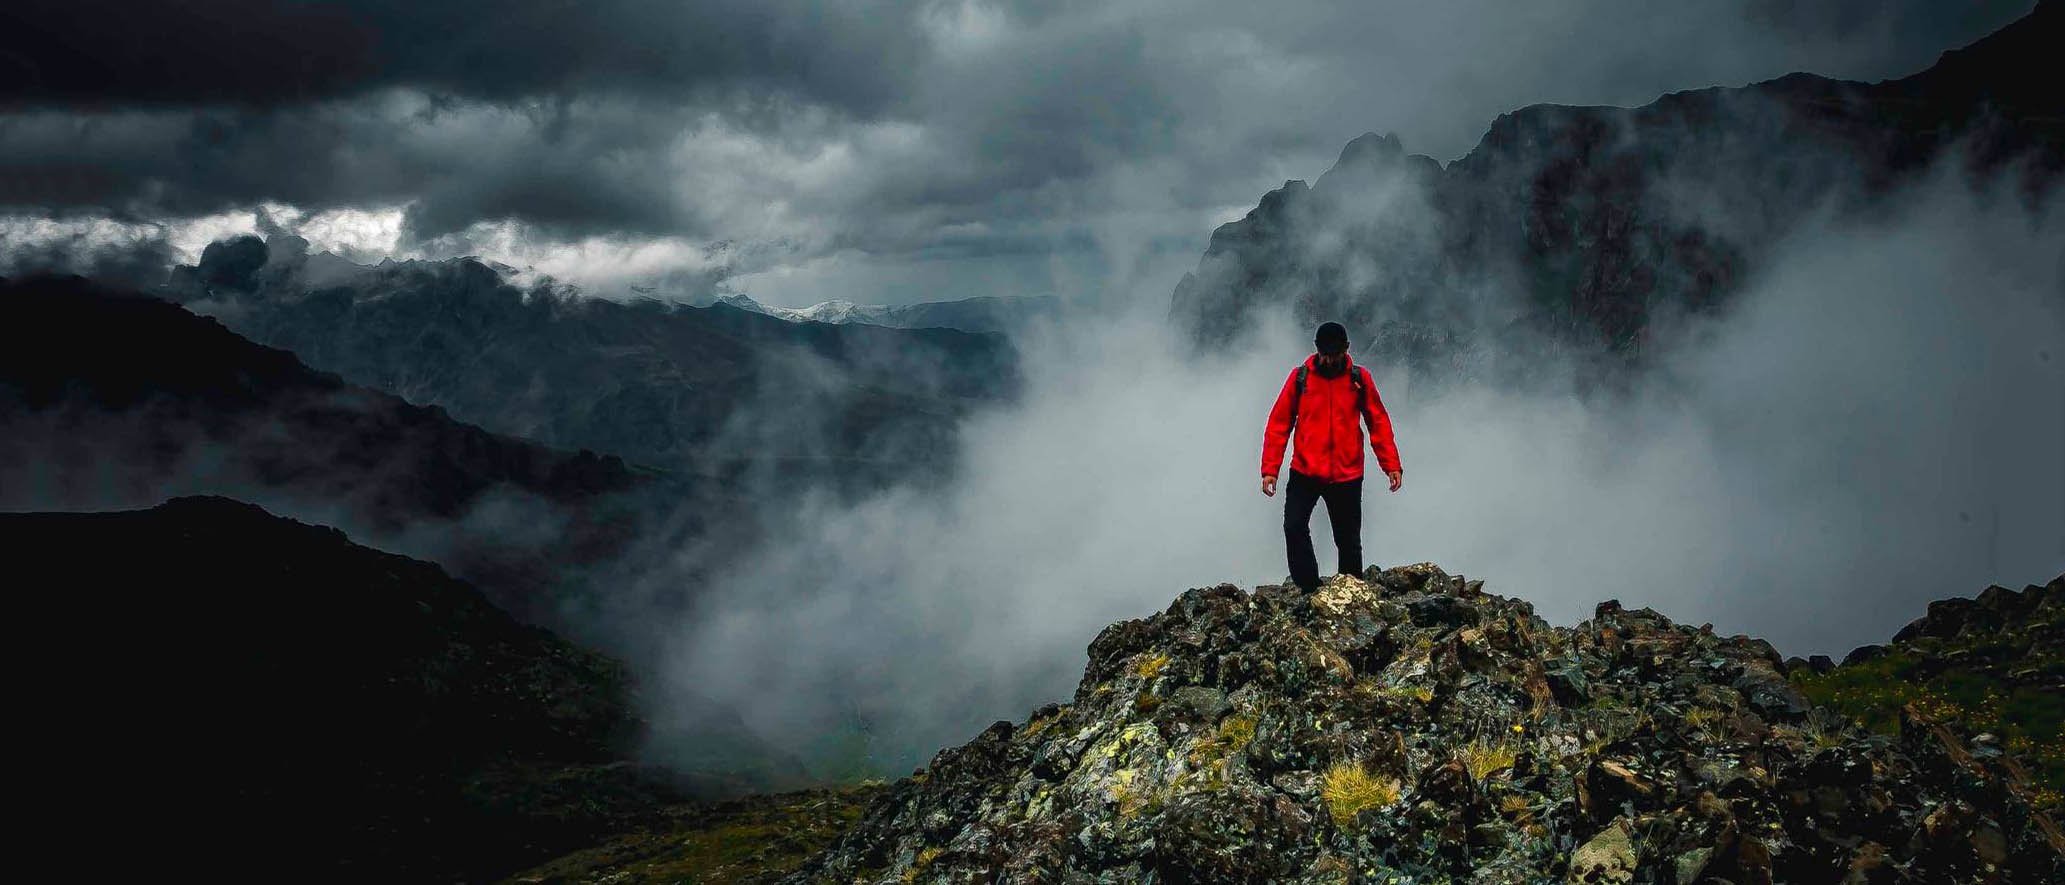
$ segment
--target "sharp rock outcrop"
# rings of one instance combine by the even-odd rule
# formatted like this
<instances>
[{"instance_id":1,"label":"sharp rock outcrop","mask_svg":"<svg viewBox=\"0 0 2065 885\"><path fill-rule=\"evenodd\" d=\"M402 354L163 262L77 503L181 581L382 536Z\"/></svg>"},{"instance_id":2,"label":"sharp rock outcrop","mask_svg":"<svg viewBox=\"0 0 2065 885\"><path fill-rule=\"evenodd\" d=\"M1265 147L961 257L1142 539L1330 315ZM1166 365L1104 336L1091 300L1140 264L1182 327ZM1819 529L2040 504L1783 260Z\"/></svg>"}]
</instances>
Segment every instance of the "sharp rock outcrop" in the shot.
<instances>
[{"instance_id":1,"label":"sharp rock outcrop","mask_svg":"<svg viewBox=\"0 0 2065 885\"><path fill-rule=\"evenodd\" d=\"M1193 588L1156 616L1111 625L1089 647L1089 665L1070 703L1043 706L1022 723L1000 722L891 787L846 835L787 881L1078 882L1776 882L2060 881L2065 872L2055 826L1914 710L1897 736L1873 733L1807 701L1768 642L1675 624L1657 612L1607 602L1575 627L1552 627L1524 603L1424 564L1331 579L1309 598L1286 586Z\"/></svg>"}]
</instances>

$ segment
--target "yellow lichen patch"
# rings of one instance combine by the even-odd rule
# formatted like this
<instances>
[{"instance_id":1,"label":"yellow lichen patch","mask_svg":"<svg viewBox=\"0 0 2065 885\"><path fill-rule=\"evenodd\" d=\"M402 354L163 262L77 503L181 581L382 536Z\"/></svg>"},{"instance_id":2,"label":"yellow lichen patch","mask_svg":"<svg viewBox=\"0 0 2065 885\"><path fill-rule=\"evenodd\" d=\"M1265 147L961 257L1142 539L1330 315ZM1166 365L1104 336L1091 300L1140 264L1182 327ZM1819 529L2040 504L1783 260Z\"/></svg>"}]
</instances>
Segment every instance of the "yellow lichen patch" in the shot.
<instances>
[{"instance_id":1,"label":"yellow lichen patch","mask_svg":"<svg viewBox=\"0 0 2065 885\"><path fill-rule=\"evenodd\" d=\"M916 856L911 866L902 873L900 880L906 883L916 882L925 869L943 853L943 849L933 846L921 850Z\"/></svg>"},{"instance_id":2,"label":"yellow lichen patch","mask_svg":"<svg viewBox=\"0 0 2065 885\"><path fill-rule=\"evenodd\" d=\"M1156 730L1152 723L1135 723L1128 726L1110 741L1097 748L1097 752L1104 758L1115 758L1136 744L1142 739Z\"/></svg>"},{"instance_id":3,"label":"yellow lichen patch","mask_svg":"<svg viewBox=\"0 0 2065 885\"><path fill-rule=\"evenodd\" d=\"M1377 597L1370 586L1358 578L1347 575L1337 575L1328 579L1310 598L1315 608L1332 615L1341 615L1357 603L1372 603Z\"/></svg>"},{"instance_id":4,"label":"yellow lichen patch","mask_svg":"<svg viewBox=\"0 0 2065 885\"><path fill-rule=\"evenodd\" d=\"M1518 749L1509 741L1490 742L1479 740L1466 745L1458 751L1458 758L1473 779L1481 781L1498 771L1511 767L1517 759Z\"/></svg>"},{"instance_id":5,"label":"yellow lichen patch","mask_svg":"<svg viewBox=\"0 0 2065 885\"><path fill-rule=\"evenodd\" d=\"M1133 674L1142 679L1153 679L1169 664L1170 658L1166 653L1157 652L1149 654L1144 654L1134 661L1132 668Z\"/></svg>"},{"instance_id":6,"label":"yellow lichen patch","mask_svg":"<svg viewBox=\"0 0 2065 885\"><path fill-rule=\"evenodd\" d=\"M1121 819L1132 819L1144 811L1159 808L1160 800L1151 785L1139 783L1139 772L1129 769L1113 771L1113 779L1108 791L1110 798L1117 806L1117 811Z\"/></svg>"},{"instance_id":7,"label":"yellow lichen patch","mask_svg":"<svg viewBox=\"0 0 2065 885\"><path fill-rule=\"evenodd\" d=\"M1321 795L1334 821L1338 824L1345 825L1353 821L1354 817L1363 810L1390 805L1398 801L1402 791L1402 784L1396 779L1373 774L1360 762L1343 762L1330 767L1323 776Z\"/></svg>"}]
</instances>

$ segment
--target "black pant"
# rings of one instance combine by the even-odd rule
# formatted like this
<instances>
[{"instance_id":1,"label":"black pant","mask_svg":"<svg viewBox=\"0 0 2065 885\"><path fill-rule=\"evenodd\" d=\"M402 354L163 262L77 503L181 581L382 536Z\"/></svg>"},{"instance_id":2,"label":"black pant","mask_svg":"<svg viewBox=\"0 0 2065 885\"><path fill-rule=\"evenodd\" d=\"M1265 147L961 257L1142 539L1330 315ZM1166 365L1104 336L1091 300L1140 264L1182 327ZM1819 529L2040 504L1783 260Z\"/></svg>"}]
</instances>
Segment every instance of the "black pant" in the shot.
<instances>
[{"instance_id":1,"label":"black pant","mask_svg":"<svg viewBox=\"0 0 2065 885\"><path fill-rule=\"evenodd\" d=\"M1324 498L1338 556L1339 573L1359 575L1362 570L1362 557L1360 539L1362 479L1329 483L1293 470L1286 485L1284 529L1289 567L1293 582L1309 592L1318 586L1319 579L1310 531L1311 514L1317 502Z\"/></svg>"}]
</instances>

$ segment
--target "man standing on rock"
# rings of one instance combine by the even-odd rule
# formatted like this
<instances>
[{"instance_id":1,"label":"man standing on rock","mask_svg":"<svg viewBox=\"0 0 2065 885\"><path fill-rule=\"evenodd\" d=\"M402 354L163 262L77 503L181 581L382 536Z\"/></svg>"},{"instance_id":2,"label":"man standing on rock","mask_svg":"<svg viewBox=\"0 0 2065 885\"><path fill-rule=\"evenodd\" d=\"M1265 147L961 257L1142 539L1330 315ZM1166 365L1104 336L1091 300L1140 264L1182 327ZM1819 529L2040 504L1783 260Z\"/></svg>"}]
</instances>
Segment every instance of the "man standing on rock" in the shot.
<instances>
[{"instance_id":1,"label":"man standing on rock","mask_svg":"<svg viewBox=\"0 0 2065 885\"><path fill-rule=\"evenodd\" d=\"M1368 421L1372 449L1394 493L1402 487L1402 470L1387 413L1368 371L1353 364L1347 353L1348 339L1343 325L1326 321L1315 334L1315 352L1289 374L1267 420L1262 451L1262 493L1274 496L1285 445L1296 434L1283 522L1291 580L1309 594L1320 582L1310 532L1311 512L1320 499L1326 502L1341 573L1359 576L1362 570L1360 535L1362 480L1363 476L1362 421Z\"/></svg>"}]
</instances>

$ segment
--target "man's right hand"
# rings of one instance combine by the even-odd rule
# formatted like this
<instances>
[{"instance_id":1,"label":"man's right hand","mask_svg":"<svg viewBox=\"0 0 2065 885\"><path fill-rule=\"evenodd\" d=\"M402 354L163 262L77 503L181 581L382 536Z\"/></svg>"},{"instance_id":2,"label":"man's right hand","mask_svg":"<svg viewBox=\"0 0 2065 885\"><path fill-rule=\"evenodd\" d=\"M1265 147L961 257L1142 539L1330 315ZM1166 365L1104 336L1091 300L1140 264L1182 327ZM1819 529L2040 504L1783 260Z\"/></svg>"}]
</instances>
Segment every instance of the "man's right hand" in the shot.
<instances>
[{"instance_id":1,"label":"man's right hand","mask_svg":"<svg viewBox=\"0 0 2065 885\"><path fill-rule=\"evenodd\" d=\"M1261 489L1265 496L1273 496L1275 491L1278 480L1277 476L1263 476L1261 483Z\"/></svg>"}]
</instances>

